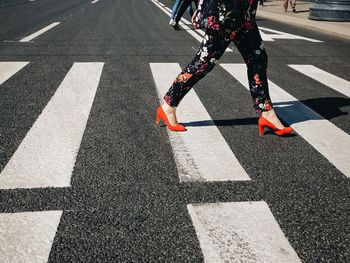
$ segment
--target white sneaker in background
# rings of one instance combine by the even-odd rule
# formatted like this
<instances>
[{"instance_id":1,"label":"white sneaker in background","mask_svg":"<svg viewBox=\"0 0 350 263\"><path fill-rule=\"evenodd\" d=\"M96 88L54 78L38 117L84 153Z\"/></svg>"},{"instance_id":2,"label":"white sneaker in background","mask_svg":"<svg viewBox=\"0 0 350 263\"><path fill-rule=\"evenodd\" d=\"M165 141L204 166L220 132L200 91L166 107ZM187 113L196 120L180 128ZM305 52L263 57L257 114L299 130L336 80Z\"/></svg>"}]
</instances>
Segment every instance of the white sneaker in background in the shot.
<instances>
[{"instance_id":1,"label":"white sneaker in background","mask_svg":"<svg viewBox=\"0 0 350 263\"><path fill-rule=\"evenodd\" d=\"M175 22L174 19L172 19L168 22L170 23L168 24L172 26L174 23Z\"/></svg>"}]
</instances>

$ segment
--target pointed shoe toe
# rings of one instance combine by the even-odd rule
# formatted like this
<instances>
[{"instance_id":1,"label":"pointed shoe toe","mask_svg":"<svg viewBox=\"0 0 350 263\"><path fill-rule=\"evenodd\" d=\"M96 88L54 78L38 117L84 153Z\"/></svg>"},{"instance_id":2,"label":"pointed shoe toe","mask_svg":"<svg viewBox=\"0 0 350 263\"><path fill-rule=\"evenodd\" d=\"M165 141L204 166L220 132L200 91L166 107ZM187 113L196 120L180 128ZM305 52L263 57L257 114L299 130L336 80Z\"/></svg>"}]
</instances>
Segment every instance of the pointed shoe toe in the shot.
<instances>
[{"instance_id":1,"label":"pointed shoe toe","mask_svg":"<svg viewBox=\"0 0 350 263\"><path fill-rule=\"evenodd\" d=\"M172 125L168 126L169 129L173 131L182 132L187 131L187 129L185 128L186 127L180 124L176 124L178 125L170 126Z\"/></svg>"},{"instance_id":2,"label":"pointed shoe toe","mask_svg":"<svg viewBox=\"0 0 350 263\"><path fill-rule=\"evenodd\" d=\"M293 128L289 127L284 127L286 128L275 130L274 129L275 134L280 135L278 136L289 134L293 132Z\"/></svg>"},{"instance_id":3,"label":"pointed shoe toe","mask_svg":"<svg viewBox=\"0 0 350 263\"><path fill-rule=\"evenodd\" d=\"M261 137L264 133L264 128L266 127L272 130L275 134L280 136L283 135L289 134L293 132L293 128L291 127L284 127L283 129L279 129L269 121L265 118L261 116L258 121L259 133Z\"/></svg>"}]
</instances>

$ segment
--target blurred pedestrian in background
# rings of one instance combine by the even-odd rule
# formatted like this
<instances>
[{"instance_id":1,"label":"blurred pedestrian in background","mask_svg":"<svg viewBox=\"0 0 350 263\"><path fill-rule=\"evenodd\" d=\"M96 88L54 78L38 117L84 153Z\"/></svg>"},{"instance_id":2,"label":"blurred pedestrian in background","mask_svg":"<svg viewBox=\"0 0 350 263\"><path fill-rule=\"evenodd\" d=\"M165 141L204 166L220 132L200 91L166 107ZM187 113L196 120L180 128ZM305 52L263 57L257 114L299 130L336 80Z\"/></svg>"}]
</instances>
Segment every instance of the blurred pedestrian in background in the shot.
<instances>
[{"instance_id":1,"label":"blurred pedestrian in background","mask_svg":"<svg viewBox=\"0 0 350 263\"><path fill-rule=\"evenodd\" d=\"M179 30L180 29L178 25L178 24L182 17L186 9L188 8L190 16L192 17L193 15L192 2L194 2L196 6L197 9L198 5L198 1L196 0L182 0L182 1L174 18L174 21L173 26L175 30Z\"/></svg>"},{"instance_id":2,"label":"blurred pedestrian in background","mask_svg":"<svg viewBox=\"0 0 350 263\"><path fill-rule=\"evenodd\" d=\"M287 13L288 5L288 3L289 1L293 12L296 13L296 7L295 9L296 5L296 0L284 0L284 13Z\"/></svg>"},{"instance_id":3,"label":"blurred pedestrian in background","mask_svg":"<svg viewBox=\"0 0 350 263\"><path fill-rule=\"evenodd\" d=\"M175 17L178 12L179 8L181 2L183 2L183 0L175 0L175 4L173 5L171 18L169 24L169 25L174 26L175 24ZM192 17L193 13L192 5L188 5L188 11L190 16Z\"/></svg>"}]
</instances>

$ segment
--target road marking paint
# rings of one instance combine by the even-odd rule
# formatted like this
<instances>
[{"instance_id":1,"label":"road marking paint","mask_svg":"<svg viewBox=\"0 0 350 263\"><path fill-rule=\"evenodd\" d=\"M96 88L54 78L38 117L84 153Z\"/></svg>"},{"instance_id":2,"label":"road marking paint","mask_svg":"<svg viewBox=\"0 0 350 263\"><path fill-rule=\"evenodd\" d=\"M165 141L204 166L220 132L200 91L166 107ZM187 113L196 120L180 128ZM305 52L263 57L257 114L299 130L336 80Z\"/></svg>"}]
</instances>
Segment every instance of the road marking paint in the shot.
<instances>
[{"instance_id":1,"label":"road marking paint","mask_svg":"<svg viewBox=\"0 0 350 263\"><path fill-rule=\"evenodd\" d=\"M331 74L312 65L290 65L288 66L299 72L325 85L345 95L346 96L350 97L350 82Z\"/></svg>"},{"instance_id":2,"label":"road marking paint","mask_svg":"<svg viewBox=\"0 0 350 263\"><path fill-rule=\"evenodd\" d=\"M169 136L178 170L180 181L219 181L242 180L250 180L249 176L241 166L223 137L193 89L186 95L177 111L180 121L188 123L188 131L181 133L168 131ZM166 92L181 69L178 63L151 63L150 66L157 89L160 102L162 102L162 97ZM198 125L190 126L191 122Z\"/></svg>"},{"instance_id":3,"label":"road marking paint","mask_svg":"<svg viewBox=\"0 0 350 263\"><path fill-rule=\"evenodd\" d=\"M296 39L308 41L316 43L320 43L324 42L319 40L313 39L291 34L280 31L275 30L264 27L259 26L260 31L265 31L270 32L275 34L268 34L264 33L266 38L267 37L268 37L272 39Z\"/></svg>"},{"instance_id":4,"label":"road marking paint","mask_svg":"<svg viewBox=\"0 0 350 263\"><path fill-rule=\"evenodd\" d=\"M28 64L30 63L28 62L0 62L0 85L3 83L20 70Z\"/></svg>"},{"instance_id":5,"label":"road marking paint","mask_svg":"<svg viewBox=\"0 0 350 263\"><path fill-rule=\"evenodd\" d=\"M205 263L244 262L255 262L260 263L264 262L279 263L291 263L302 262L280 228L266 202L238 202L236 203L196 204L191 204L187 206L190 215L197 234L204 257Z\"/></svg>"},{"instance_id":6,"label":"road marking paint","mask_svg":"<svg viewBox=\"0 0 350 263\"><path fill-rule=\"evenodd\" d=\"M333 164L338 169L346 176L350 178L350 164L349 160L350 148L350 136L342 130L302 103L294 97L269 80L269 89L272 100L276 106L276 110L279 116L293 127L297 133L301 136L312 146ZM222 64L220 65L242 84L249 91L246 65L244 64ZM278 107L279 104L291 104L294 106L286 107Z\"/></svg>"},{"instance_id":7,"label":"road marking paint","mask_svg":"<svg viewBox=\"0 0 350 263\"><path fill-rule=\"evenodd\" d=\"M62 211L46 211L42 212L5 213L0 214L0 262L13 263L22 263L29 262L33 263L46 262L48 261L50 252L57 229L62 215Z\"/></svg>"},{"instance_id":8,"label":"road marking paint","mask_svg":"<svg viewBox=\"0 0 350 263\"><path fill-rule=\"evenodd\" d=\"M46 32L56 26L60 24L60 22L55 22L38 31L20 40L19 42L29 42L35 38Z\"/></svg>"},{"instance_id":9,"label":"road marking paint","mask_svg":"<svg viewBox=\"0 0 350 263\"><path fill-rule=\"evenodd\" d=\"M93 4L94 4L98 2L100 0L95 0L90 3Z\"/></svg>"},{"instance_id":10,"label":"road marking paint","mask_svg":"<svg viewBox=\"0 0 350 263\"><path fill-rule=\"evenodd\" d=\"M50 187L66 187L70 186L70 181L73 170L80 145L97 88L102 71L104 63L74 63L56 92L30 130L8 163L0 174L0 189L25 188Z\"/></svg>"},{"instance_id":11,"label":"road marking paint","mask_svg":"<svg viewBox=\"0 0 350 263\"><path fill-rule=\"evenodd\" d=\"M4 43L16 43L19 41L15 40L3 40Z\"/></svg>"},{"instance_id":12,"label":"road marking paint","mask_svg":"<svg viewBox=\"0 0 350 263\"><path fill-rule=\"evenodd\" d=\"M274 39L269 35L260 30L259 30L261 37L263 41L274 41Z\"/></svg>"},{"instance_id":13,"label":"road marking paint","mask_svg":"<svg viewBox=\"0 0 350 263\"><path fill-rule=\"evenodd\" d=\"M202 42L205 32L202 30L193 30L186 25L187 24L191 24L189 21L183 18L181 18L180 22L179 20L179 25L197 40L200 42ZM167 7L162 7L160 2L156 0L151 0L154 4L166 14L170 17L171 17L171 10ZM233 52L233 50L227 47L226 52Z\"/></svg>"}]
</instances>

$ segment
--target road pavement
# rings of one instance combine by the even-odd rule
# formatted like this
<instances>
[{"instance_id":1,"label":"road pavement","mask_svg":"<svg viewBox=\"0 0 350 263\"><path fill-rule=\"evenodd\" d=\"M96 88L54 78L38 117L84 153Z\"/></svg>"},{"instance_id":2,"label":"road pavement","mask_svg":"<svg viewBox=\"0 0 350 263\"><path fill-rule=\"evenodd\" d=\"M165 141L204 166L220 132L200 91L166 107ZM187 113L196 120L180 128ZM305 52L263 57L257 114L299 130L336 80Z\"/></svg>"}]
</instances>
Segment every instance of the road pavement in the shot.
<instances>
[{"instance_id":1,"label":"road pavement","mask_svg":"<svg viewBox=\"0 0 350 263\"><path fill-rule=\"evenodd\" d=\"M268 74L272 98L276 103L276 110L284 122L295 128L296 134L282 138L268 132L262 137L258 136L257 117L253 110L250 94L245 86L244 62L235 48L225 53L216 67L204 80L200 81L179 110L179 120L188 127L188 133L181 135L168 132L165 127L155 125L155 110L163 90L169 86L179 70L191 60L199 46L202 32L196 31L184 19L181 31L175 31L168 25L171 0L98 0L64 0L4 1L0 3L0 175L0 262L338 262L350 262L350 181L349 155L350 113L349 83L350 61L349 41L326 33L277 22L264 18L258 19L269 58ZM26 42L22 41L50 24L52 28Z\"/></svg>"}]
</instances>

